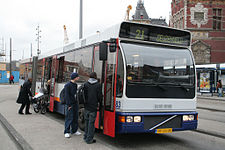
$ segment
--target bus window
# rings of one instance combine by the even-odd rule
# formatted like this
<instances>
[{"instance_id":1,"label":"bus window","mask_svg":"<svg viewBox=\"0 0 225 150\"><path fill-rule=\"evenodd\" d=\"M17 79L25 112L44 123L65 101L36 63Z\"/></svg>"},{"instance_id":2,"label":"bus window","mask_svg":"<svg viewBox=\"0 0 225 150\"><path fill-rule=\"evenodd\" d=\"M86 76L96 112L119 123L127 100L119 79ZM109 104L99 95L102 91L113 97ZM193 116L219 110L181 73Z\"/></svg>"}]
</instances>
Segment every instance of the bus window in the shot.
<instances>
[{"instance_id":1,"label":"bus window","mask_svg":"<svg viewBox=\"0 0 225 150\"><path fill-rule=\"evenodd\" d=\"M56 79L59 79L55 82L62 83L63 82L63 78L64 64L64 57L65 56L61 57L58 59L59 63L58 72L58 78Z\"/></svg>"},{"instance_id":2,"label":"bus window","mask_svg":"<svg viewBox=\"0 0 225 150\"><path fill-rule=\"evenodd\" d=\"M78 81L79 82L83 82L87 81L91 72L91 67L92 55L89 55L93 53L92 52L93 47L86 47L86 48L70 52L65 55L64 63L63 82L67 82L70 80L70 76L72 72L76 72L78 73L80 78Z\"/></svg>"},{"instance_id":3,"label":"bus window","mask_svg":"<svg viewBox=\"0 0 225 150\"><path fill-rule=\"evenodd\" d=\"M107 73L106 74L106 90L105 97L106 95L105 100L105 109L108 110L113 111L114 109L114 81L113 83L114 79L116 60L115 57L116 59L116 53L109 53L108 58L108 60L106 66Z\"/></svg>"},{"instance_id":4,"label":"bus window","mask_svg":"<svg viewBox=\"0 0 225 150\"><path fill-rule=\"evenodd\" d=\"M75 63L77 66L77 70L78 68L77 73L78 73L80 78L79 78L78 82L86 82L89 78L90 73L92 72L92 57L93 59L92 55L93 47L86 47L86 48L79 50L75 51Z\"/></svg>"},{"instance_id":5,"label":"bus window","mask_svg":"<svg viewBox=\"0 0 225 150\"><path fill-rule=\"evenodd\" d=\"M43 60L41 59L42 60L38 60L37 67L37 80L35 81L41 82L42 80L42 75L43 71L42 73L44 65L43 62Z\"/></svg>"},{"instance_id":6,"label":"bus window","mask_svg":"<svg viewBox=\"0 0 225 150\"><path fill-rule=\"evenodd\" d=\"M93 63L94 61L93 70L95 72L96 72L98 80L101 82L102 82L102 67L103 61L100 61L99 58L99 47L95 47L94 58Z\"/></svg>"},{"instance_id":7,"label":"bus window","mask_svg":"<svg viewBox=\"0 0 225 150\"><path fill-rule=\"evenodd\" d=\"M70 76L73 71L74 73L74 68L78 67L77 66L77 64L75 62L75 51L67 53L66 54L64 60L64 69L63 78L62 82L66 82L70 81Z\"/></svg>"},{"instance_id":8,"label":"bus window","mask_svg":"<svg viewBox=\"0 0 225 150\"><path fill-rule=\"evenodd\" d=\"M124 77L124 65L121 51L119 49L118 58L118 63L117 72L117 76L116 91L116 96L118 97L122 97L123 93L123 89L124 81L123 83Z\"/></svg>"}]
</instances>

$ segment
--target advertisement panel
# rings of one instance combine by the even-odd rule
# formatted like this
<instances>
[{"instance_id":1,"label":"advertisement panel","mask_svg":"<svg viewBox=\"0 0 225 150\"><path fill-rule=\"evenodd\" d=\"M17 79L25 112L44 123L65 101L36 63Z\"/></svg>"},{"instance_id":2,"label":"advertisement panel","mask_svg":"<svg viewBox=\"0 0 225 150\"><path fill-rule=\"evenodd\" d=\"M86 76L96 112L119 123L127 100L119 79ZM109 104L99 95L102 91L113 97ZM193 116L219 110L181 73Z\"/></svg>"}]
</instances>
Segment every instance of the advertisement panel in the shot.
<instances>
[{"instance_id":1,"label":"advertisement panel","mask_svg":"<svg viewBox=\"0 0 225 150\"><path fill-rule=\"evenodd\" d=\"M200 92L210 92L210 73L200 73Z\"/></svg>"}]
</instances>

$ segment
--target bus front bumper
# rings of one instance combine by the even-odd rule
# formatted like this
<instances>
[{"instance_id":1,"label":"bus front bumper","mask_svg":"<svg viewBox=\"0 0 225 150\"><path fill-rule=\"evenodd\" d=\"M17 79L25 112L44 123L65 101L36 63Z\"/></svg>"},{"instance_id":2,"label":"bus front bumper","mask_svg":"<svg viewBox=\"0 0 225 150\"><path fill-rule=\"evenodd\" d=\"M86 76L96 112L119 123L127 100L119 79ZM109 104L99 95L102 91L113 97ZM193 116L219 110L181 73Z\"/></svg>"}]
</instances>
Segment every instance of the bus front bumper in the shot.
<instances>
[{"instance_id":1,"label":"bus front bumper","mask_svg":"<svg viewBox=\"0 0 225 150\"><path fill-rule=\"evenodd\" d=\"M118 134L131 133L170 133L176 131L190 130L194 130L197 129L198 121L198 113L196 112L192 112L164 113L118 113L117 111L116 116L116 133ZM135 122L134 117L136 116L140 116L141 118L140 122ZM120 117L124 115L125 121L123 119L122 123ZM186 118L189 116L191 118ZM132 119L133 116L133 121Z\"/></svg>"}]
</instances>

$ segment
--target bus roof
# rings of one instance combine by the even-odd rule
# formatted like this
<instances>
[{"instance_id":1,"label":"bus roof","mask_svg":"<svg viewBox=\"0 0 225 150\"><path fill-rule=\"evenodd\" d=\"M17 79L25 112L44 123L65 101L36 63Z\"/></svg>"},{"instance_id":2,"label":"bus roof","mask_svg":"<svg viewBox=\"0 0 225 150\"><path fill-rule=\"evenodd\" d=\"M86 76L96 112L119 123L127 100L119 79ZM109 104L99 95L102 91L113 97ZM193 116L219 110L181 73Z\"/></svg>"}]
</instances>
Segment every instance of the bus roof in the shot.
<instances>
[{"instance_id":1,"label":"bus roof","mask_svg":"<svg viewBox=\"0 0 225 150\"><path fill-rule=\"evenodd\" d=\"M158 28L161 27L165 29L177 31L175 32L182 32L188 34L190 34L190 32L185 30L176 29L169 27L162 26L158 25L146 24L130 22L122 22L120 23L115 25L108 28L102 32L96 33L86 38L84 38L74 42L58 48L39 55L39 59L40 59L52 56L53 55L59 54L76 49L90 45L104 41L108 41L107 40L119 38L120 34L121 26L124 24L131 24L133 25L138 24L144 27L145 26L154 27Z\"/></svg>"}]
</instances>

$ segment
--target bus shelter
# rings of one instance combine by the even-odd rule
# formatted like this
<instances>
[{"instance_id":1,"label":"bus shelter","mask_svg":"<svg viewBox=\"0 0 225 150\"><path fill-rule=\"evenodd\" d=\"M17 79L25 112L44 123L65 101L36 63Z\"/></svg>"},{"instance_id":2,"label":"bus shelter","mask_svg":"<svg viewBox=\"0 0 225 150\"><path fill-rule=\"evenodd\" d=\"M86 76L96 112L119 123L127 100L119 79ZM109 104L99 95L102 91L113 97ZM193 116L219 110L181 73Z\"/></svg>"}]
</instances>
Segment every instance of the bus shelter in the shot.
<instances>
[{"instance_id":1,"label":"bus shelter","mask_svg":"<svg viewBox=\"0 0 225 150\"><path fill-rule=\"evenodd\" d=\"M209 64L207 65L196 65L197 75L197 91L201 93L211 93L211 94L216 92L217 76L217 69L216 64Z\"/></svg>"}]
</instances>

